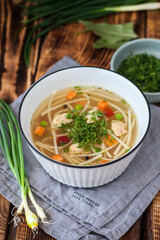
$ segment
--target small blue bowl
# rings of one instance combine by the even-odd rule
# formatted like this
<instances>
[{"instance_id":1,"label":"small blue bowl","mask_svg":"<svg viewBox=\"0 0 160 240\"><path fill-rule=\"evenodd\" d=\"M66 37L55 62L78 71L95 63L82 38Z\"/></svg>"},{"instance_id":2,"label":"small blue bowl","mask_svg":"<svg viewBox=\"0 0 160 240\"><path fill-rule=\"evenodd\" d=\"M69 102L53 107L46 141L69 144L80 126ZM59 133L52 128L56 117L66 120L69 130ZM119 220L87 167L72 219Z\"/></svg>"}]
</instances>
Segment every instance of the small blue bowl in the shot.
<instances>
[{"instance_id":1,"label":"small blue bowl","mask_svg":"<svg viewBox=\"0 0 160 240\"><path fill-rule=\"evenodd\" d=\"M143 38L145 39L139 39L131 41L123 45L116 50L112 57L110 67L111 70L116 72L123 60L127 58L128 56L132 54L135 55L139 54L146 53L149 55L153 55L154 56L158 59L160 59L160 40L156 39L147 39ZM156 102L160 102L160 92L153 92L155 93L148 92L144 92L145 95L147 99L150 103Z\"/></svg>"}]
</instances>

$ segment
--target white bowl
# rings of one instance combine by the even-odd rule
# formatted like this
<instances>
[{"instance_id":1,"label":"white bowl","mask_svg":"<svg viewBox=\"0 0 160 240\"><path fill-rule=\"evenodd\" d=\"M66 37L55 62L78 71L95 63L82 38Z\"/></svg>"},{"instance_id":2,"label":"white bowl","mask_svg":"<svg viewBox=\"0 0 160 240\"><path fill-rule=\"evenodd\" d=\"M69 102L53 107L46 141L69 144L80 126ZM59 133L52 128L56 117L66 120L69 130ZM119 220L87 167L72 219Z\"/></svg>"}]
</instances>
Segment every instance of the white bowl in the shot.
<instances>
[{"instance_id":1,"label":"white bowl","mask_svg":"<svg viewBox=\"0 0 160 240\"><path fill-rule=\"evenodd\" d=\"M147 53L147 54L155 56L158 59L160 59L160 40L156 39L149 39L143 38L145 39L139 39L133 40L125 44L124 44L116 50L111 59L110 69L116 72L123 60L127 58L131 53L134 55L138 54ZM147 99L150 103L159 102L160 102L160 92L144 92L145 95Z\"/></svg>"},{"instance_id":2,"label":"white bowl","mask_svg":"<svg viewBox=\"0 0 160 240\"><path fill-rule=\"evenodd\" d=\"M45 170L55 179L65 184L76 187L96 187L107 183L118 177L127 167L137 152L148 130L150 121L150 112L148 104L142 92L131 82L122 76L109 70L92 67L74 67L55 72L44 77L31 86L25 95L21 103L19 114L19 120L21 129L23 134L26 139L29 146L35 156ZM116 93L127 101L132 107L137 116L139 128L137 141L132 150L116 160L108 163L92 166L76 166L58 162L47 157L40 152L35 146L32 140L30 129L30 121L35 110L43 100L56 90L60 90L69 86L75 86L78 85L85 85L102 87Z\"/></svg>"}]
</instances>

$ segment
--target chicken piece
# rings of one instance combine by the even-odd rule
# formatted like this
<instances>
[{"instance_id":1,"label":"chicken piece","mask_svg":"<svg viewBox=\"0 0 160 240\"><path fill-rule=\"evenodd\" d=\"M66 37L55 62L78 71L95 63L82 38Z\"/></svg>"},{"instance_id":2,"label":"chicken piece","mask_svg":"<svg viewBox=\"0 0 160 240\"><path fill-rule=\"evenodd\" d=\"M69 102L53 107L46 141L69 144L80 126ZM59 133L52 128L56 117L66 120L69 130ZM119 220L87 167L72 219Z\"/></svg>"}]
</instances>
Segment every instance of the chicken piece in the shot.
<instances>
[{"instance_id":1,"label":"chicken piece","mask_svg":"<svg viewBox=\"0 0 160 240\"><path fill-rule=\"evenodd\" d=\"M120 136L126 133L128 131L125 129L126 125L124 122L117 120L113 120L111 123L111 128L116 136Z\"/></svg>"},{"instance_id":2,"label":"chicken piece","mask_svg":"<svg viewBox=\"0 0 160 240\"><path fill-rule=\"evenodd\" d=\"M54 126L59 127L62 123L63 121L64 124L72 122L72 119L70 119L66 118L66 113L62 113L64 114L59 114L54 117L52 122L52 126Z\"/></svg>"},{"instance_id":3,"label":"chicken piece","mask_svg":"<svg viewBox=\"0 0 160 240\"><path fill-rule=\"evenodd\" d=\"M89 113L86 117L88 125L89 123L93 123L96 121L92 120L92 113L93 113L99 109L97 107L93 107L93 109L87 112ZM100 119L98 118L100 117L96 116L96 120Z\"/></svg>"},{"instance_id":4,"label":"chicken piece","mask_svg":"<svg viewBox=\"0 0 160 240\"><path fill-rule=\"evenodd\" d=\"M83 150L82 148L78 148L78 143L74 144L72 144L69 149L70 153L73 154L81 154Z\"/></svg>"}]
</instances>

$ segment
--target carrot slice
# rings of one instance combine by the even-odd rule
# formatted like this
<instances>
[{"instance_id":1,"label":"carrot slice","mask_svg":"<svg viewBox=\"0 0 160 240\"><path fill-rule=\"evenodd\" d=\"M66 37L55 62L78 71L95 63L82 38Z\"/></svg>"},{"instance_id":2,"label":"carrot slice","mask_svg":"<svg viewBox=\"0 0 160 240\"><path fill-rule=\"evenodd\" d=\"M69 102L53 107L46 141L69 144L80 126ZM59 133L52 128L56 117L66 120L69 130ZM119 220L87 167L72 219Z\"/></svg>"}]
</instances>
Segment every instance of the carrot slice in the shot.
<instances>
[{"instance_id":1,"label":"carrot slice","mask_svg":"<svg viewBox=\"0 0 160 240\"><path fill-rule=\"evenodd\" d=\"M108 103L103 100L101 100L98 104L97 106L100 111L105 112L106 108L107 110Z\"/></svg>"},{"instance_id":2,"label":"carrot slice","mask_svg":"<svg viewBox=\"0 0 160 240\"><path fill-rule=\"evenodd\" d=\"M110 161L104 160L103 160L99 163L102 164L109 162Z\"/></svg>"},{"instance_id":3,"label":"carrot slice","mask_svg":"<svg viewBox=\"0 0 160 240\"><path fill-rule=\"evenodd\" d=\"M108 134L106 137L107 138L104 138L105 143L106 143L109 147L112 146L117 143L117 140L112 137L112 136Z\"/></svg>"},{"instance_id":4,"label":"carrot slice","mask_svg":"<svg viewBox=\"0 0 160 240\"><path fill-rule=\"evenodd\" d=\"M64 158L60 155L56 154L57 155L52 156L52 160L53 159L57 161L62 162Z\"/></svg>"},{"instance_id":5,"label":"carrot slice","mask_svg":"<svg viewBox=\"0 0 160 240\"><path fill-rule=\"evenodd\" d=\"M74 98L77 94L75 91L71 90L66 97L69 101L70 100Z\"/></svg>"},{"instance_id":6,"label":"carrot slice","mask_svg":"<svg viewBox=\"0 0 160 240\"><path fill-rule=\"evenodd\" d=\"M43 136L45 129L44 127L38 126L37 126L34 132L35 135L39 136Z\"/></svg>"}]
</instances>

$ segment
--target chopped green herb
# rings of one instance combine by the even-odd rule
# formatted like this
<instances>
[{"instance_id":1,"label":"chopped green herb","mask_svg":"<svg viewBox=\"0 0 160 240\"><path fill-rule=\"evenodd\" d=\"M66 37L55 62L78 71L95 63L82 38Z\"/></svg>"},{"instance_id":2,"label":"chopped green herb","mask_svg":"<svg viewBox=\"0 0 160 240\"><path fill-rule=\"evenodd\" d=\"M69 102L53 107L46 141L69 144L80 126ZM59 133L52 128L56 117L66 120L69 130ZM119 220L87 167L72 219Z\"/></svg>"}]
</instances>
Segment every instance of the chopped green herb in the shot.
<instances>
[{"instance_id":1,"label":"chopped green herb","mask_svg":"<svg viewBox=\"0 0 160 240\"><path fill-rule=\"evenodd\" d=\"M102 112L98 110L97 111L92 113L93 114L99 117L102 117L103 116L103 112Z\"/></svg>"},{"instance_id":2,"label":"chopped green herb","mask_svg":"<svg viewBox=\"0 0 160 240\"><path fill-rule=\"evenodd\" d=\"M142 91L147 92L159 92L160 90L160 60L153 56L145 53L143 54L138 54L134 56L132 55L128 56L128 58L123 61L117 71L117 72L121 74L130 80L138 86Z\"/></svg>"},{"instance_id":3,"label":"chopped green herb","mask_svg":"<svg viewBox=\"0 0 160 240\"><path fill-rule=\"evenodd\" d=\"M98 87L98 89L103 89L100 87Z\"/></svg>"},{"instance_id":4,"label":"chopped green herb","mask_svg":"<svg viewBox=\"0 0 160 240\"><path fill-rule=\"evenodd\" d=\"M46 127L48 123L44 120L43 119L40 123L40 126L45 127Z\"/></svg>"},{"instance_id":5,"label":"chopped green herb","mask_svg":"<svg viewBox=\"0 0 160 240\"><path fill-rule=\"evenodd\" d=\"M117 113L115 116L115 117L117 120L121 120L123 117L121 113Z\"/></svg>"},{"instance_id":6,"label":"chopped green herb","mask_svg":"<svg viewBox=\"0 0 160 240\"><path fill-rule=\"evenodd\" d=\"M105 137L108 133L107 126L108 128L108 123L106 123L106 122L103 115L100 111L94 111L91 115L91 119L95 122L89 123L88 124L87 119L86 117L88 114L88 112L81 112L81 113L77 111L72 110L74 111L69 112L66 117L67 117L74 120L70 123L69 123L64 124L63 122L59 128L60 129L68 132L68 136L71 140L72 138L73 143L78 143L78 146L83 148L85 151L89 151L93 149L97 152L101 151L101 148L95 146L98 144L102 143L101 139ZM97 118L98 115L98 120Z\"/></svg>"},{"instance_id":7,"label":"chopped green herb","mask_svg":"<svg viewBox=\"0 0 160 240\"><path fill-rule=\"evenodd\" d=\"M72 116L71 112L69 112L66 114L66 118L71 119L72 117Z\"/></svg>"}]
</instances>

